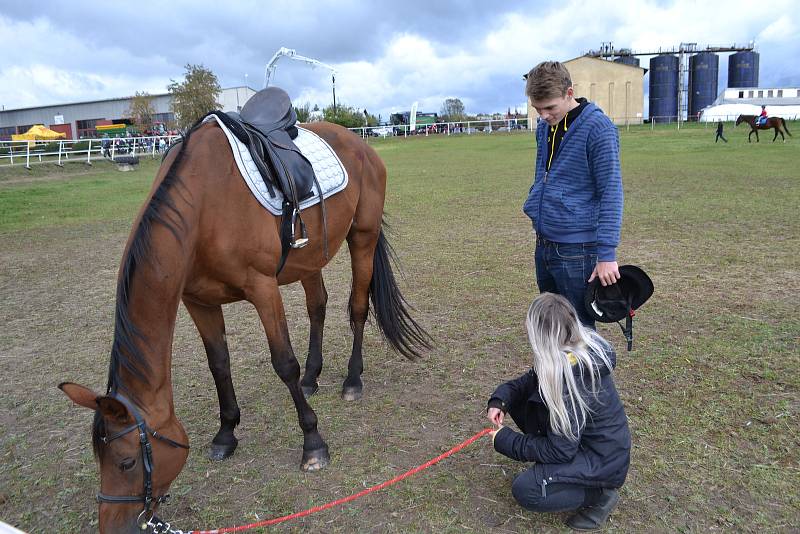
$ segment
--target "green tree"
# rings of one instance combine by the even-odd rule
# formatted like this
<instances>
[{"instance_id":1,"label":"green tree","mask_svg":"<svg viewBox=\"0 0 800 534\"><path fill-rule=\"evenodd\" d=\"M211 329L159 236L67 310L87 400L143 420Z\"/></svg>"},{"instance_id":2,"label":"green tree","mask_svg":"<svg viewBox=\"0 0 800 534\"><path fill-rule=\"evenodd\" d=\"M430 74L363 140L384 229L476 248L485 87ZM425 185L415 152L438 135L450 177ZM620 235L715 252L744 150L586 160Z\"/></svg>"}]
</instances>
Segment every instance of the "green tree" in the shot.
<instances>
[{"instance_id":1,"label":"green tree","mask_svg":"<svg viewBox=\"0 0 800 534\"><path fill-rule=\"evenodd\" d=\"M297 117L297 121L301 123L305 123L309 122L309 119L311 111L309 103L306 103L299 107L297 106L294 107Z\"/></svg>"},{"instance_id":2,"label":"green tree","mask_svg":"<svg viewBox=\"0 0 800 534\"><path fill-rule=\"evenodd\" d=\"M217 97L222 91L215 73L201 65L186 64L185 81L181 83L174 80L167 86L172 98L171 109L175 114L178 127L184 129L189 127L209 112L222 107L217 101Z\"/></svg>"},{"instance_id":3,"label":"green tree","mask_svg":"<svg viewBox=\"0 0 800 534\"><path fill-rule=\"evenodd\" d=\"M443 103L440 114L442 119L448 122L462 121L466 118L464 103L458 98L447 98Z\"/></svg>"},{"instance_id":4,"label":"green tree","mask_svg":"<svg viewBox=\"0 0 800 534\"><path fill-rule=\"evenodd\" d=\"M129 107L126 113L126 118L130 119L140 134L152 129L154 116L156 111L152 101L152 97L146 92L136 92L130 103Z\"/></svg>"},{"instance_id":5,"label":"green tree","mask_svg":"<svg viewBox=\"0 0 800 534\"><path fill-rule=\"evenodd\" d=\"M364 110L349 106L338 104L335 110L332 105L323 109L324 120L349 128L354 128L365 127L365 121L367 126L376 126L378 122L377 116L370 114L364 115Z\"/></svg>"}]
</instances>

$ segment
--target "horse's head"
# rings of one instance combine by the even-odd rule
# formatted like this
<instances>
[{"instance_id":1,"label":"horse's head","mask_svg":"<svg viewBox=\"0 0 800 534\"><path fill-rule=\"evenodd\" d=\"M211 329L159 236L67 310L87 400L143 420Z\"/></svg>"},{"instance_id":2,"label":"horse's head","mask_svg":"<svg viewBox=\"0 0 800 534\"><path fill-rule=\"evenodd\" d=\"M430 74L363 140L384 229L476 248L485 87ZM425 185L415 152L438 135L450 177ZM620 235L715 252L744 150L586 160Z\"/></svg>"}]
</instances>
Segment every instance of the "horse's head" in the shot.
<instances>
[{"instance_id":1,"label":"horse's head","mask_svg":"<svg viewBox=\"0 0 800 534\"><path fill-rule=\"evenodd\" d=\"M737 118L735 125L736 126L738 126L740 123L745 121L744 117L743 115L739 115Z\"/></svg>"},{"instance_id":2,"label":"horse's head","mask_svg":"<svg viewBox=\"0 0 800 534\"><path fill-rule=\"evenodd\" d=\"M124 397L99 395L85 387L71 383L63 383L58 386L74 403L95 411L93 438L94 452L100 468L99 519L99 532L130 533L153 532L152 525L147 525L159 504L164 501L171 484L180 472L188 456L187 436L181 424L168 408L160 419L154 419L161 410L154 410L147 414L141 414L137 408ZM146 503L146 497L153 500Z\"/></svg>"}]
</instances>

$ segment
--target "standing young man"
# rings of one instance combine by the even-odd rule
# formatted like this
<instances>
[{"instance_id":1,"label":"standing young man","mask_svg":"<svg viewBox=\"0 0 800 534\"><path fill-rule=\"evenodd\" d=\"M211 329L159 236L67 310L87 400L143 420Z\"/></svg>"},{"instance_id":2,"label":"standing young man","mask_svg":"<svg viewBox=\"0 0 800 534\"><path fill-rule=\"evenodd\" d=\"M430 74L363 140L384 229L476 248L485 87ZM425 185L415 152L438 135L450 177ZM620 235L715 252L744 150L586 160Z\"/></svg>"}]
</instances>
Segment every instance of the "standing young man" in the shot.
<instances>
[{"instance_id":1,"label":"standing young man","mask_svg":"<svg viewBox=\"0 0 800 534\"><path fill-rule=\"evenodd\" d=\"M726 138L723 135L723 124L721 120L718 120L716 132L715 143L717 143L720 138L726 143L728 142Z\"/></svg>"},{"instance_id":2,"label":"standing young man","mask_svg":"<svg viewBox=\"0 0 800 534\"><path fill-rule=\"evenodd\" d=\"M588 283L598 277L603 286L616 283L620 276L616 259L616 248L619 242L622 217L623 197L619 156L619 141L616 127L597 106L582 98L575 99L570 74L560 62L543 62L532 69L527 76L526 94L541 117L536 133L537 151L534 182L524 205L524 212L532 219L536 237L535 259L537 284L540 291L561 294L569 300L577 311L582 323L594 329L594 321L584 309L584 294Z\"/></svg>"}]
</instances>

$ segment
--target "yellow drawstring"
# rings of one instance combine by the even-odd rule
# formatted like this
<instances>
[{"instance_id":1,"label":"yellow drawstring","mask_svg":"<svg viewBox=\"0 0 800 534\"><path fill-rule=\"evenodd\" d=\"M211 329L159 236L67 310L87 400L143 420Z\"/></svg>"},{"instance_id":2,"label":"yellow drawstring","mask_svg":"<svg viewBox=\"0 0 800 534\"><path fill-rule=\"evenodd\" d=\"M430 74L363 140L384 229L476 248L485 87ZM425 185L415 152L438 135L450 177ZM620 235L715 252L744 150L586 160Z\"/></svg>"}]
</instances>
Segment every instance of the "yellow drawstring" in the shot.
<instances>
[{"instance_id":1,"label":"yellow drawstring","mask_svg":"<svg viewBox=\"0 0 800 534\"><path fill-rule=\"evenodd\" d=\"M548 139L551 149L550 154L547 165L547 170L549 170L551 166L553 155L554 157L554 150L555 146L554 139L556 130L558 125L554 126L551 126L550 131L551 135ZM567 115L564 115L564 132L568 131L567 122Z\"/></svg>"}]
</instances>

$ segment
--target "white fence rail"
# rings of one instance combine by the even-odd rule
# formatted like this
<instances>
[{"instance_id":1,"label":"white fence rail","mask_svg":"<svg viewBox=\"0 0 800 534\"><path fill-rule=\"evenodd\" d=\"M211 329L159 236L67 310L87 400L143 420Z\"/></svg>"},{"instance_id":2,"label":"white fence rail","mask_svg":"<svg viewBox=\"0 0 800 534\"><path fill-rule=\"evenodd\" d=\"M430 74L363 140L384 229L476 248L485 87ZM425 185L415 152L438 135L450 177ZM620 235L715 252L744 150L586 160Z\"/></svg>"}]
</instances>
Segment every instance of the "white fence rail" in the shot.
<instances>
[{"instance_id":1,"label":"white fence rail","mask_svg":"<svg viewBox=\"0 0 800 534\"><path fill-rule=\"evenodd\" d=\"M517 119L481 120L470 121L445 122L423 125L416 125L415 130L411 130L410 126L402 124L371 127L348 128L352 131L365 138L370 137L386 137L397 136L406 137L414 135L429 135L434 134L457 135L468 135L484 133L501 132L524 131L528 130L528 121L526 117Z\"/></svg>"},{"instance_id":2,"label":"white fence rail","mask_svg":"<svg viewBox=\"0 0 800 534\"><path fill-rule=\"evenodd\" d=\"M409 125L389 125L370 127L349 128L354 132L365 138L374 137L389 137L393 136L406 137L416 135L428 136L433 134L456 135L487 134L487 133L528 131L528 119L509 119L451 122L442 122L429 125L417 125L416 130L412 132ZM692 128L714 128L718 119L729 124L736 121L738 114L708 118L702 118L699 122L694 117L690 120L683 119L679 121L675 116L660 116L649 118L645 120L641 117L621 117L617 116L612 118L619 128L629 130L633 128L638 130L647 129L653 130L666 128L679 129L687 127ZM786 121L800 120L800 115L783 116ZM537 124L534 120L534 129Z\"/></svg>"},{"instance_id":3,"label":"white fence rail","mask_svg":"<svg viewBox=\"0 0 800 534\"><path fill-rule=\"evenodd\" d=\"M94 160L104 159L113 161L122 156L150 156L154 158L181 136L167 136L43 141L0 141L0 166L22 165L30 169L33 164L50 163L62 165L66 162L83 162L89 164ZM364 138L373 137L397 137L441 135L481 135L499 133L528 132L528 119L502 119L435 123L428 125L419 125L412 131L409 125L389 125L373 127L349 128ZM654 117L645 122L640 117L614 118L619 128L651 129L714 128L717 120L729 123L735 121L738 115L731 115L688 121L679 121L674 117ZM786 121L799 120L800 116L783 116Z\"/></svg>"},{"instance_id":4,"label":"white fence rail","mask_svg":"<svg viewBox=\"0 0 800 534\"><path fill-rule=\"evenodd\" d=\"M43 163L53 163L60 166L67 162L82 162L90 165L93 160L105 159L113 161L122 156L150 156L154 158L162 153L179 136L155 136L72 140L0 141L0 166L24 165L27 169L33 165Z\"/></svg>"}]
</instances>

